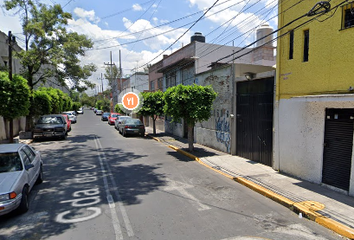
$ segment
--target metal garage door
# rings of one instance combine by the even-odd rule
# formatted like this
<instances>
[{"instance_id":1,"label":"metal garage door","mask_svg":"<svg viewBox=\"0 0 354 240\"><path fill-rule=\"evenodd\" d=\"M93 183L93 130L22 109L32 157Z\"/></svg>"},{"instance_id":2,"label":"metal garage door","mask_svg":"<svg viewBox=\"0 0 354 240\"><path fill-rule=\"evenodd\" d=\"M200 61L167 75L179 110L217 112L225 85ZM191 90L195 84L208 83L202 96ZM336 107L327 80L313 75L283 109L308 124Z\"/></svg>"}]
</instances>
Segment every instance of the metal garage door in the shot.
<instances>
[{"instance_id":1,"label":"metal garage door","mask_svg":"<svg viewBox=\"0 0 354 240\"><path fill-rule=\"evenodd\" d=\"M348 191L349 189L351 165L353 138L354 109L326 109L325 132L323 165L322 182L329 185Z\"/></svg>"},{"instance_id":2,"label":"metal garage door","mask_svg":"<svg viewBox=\"0 0 354 240\"><path fill-rule=\"evenodd\" d=\"M258 80L242 82L237 82L237 95L236 110L237 114L236 131L236 155L271 166L272 164L272 139L273 117L274 78L267 78Z\"/></svg>"}]
</instances>

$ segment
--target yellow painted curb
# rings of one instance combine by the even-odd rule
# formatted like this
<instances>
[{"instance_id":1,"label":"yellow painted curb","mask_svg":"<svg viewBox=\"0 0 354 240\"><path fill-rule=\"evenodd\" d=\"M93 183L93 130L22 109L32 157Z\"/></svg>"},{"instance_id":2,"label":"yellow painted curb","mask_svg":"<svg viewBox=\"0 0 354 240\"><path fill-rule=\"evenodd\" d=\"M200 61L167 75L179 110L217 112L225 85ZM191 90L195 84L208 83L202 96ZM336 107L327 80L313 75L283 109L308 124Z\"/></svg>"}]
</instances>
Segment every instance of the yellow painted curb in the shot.
<instances>
[{"instance_id":1,"label":"yellow painted curb","mask_svg":"<svg viewBox=\"0 0 354 240\"><path fill-rule=\"evenodd\" d=\"M321 216L323 217L317 217L315 221L316 222L325 227L332 230L341 235L350 239L354 239L354 230L332 219L325 217Z\"/></svg>"},{"instance_id":2,"label":"yellow painted curb","mask_svg":"<svg viewBox=\"0 0 354 240\"><path fill-rule=\"evenodd\" d=\"M270 190L257 184L242 177L234 177L222 171L212 167L207 164L203 162L197 157L172 145L168 145L168 147L196 161L204 166L233 180L263 195L279 203L295 212L300 212L308 218L325 227L341 235L350 239L354 239L354 229L351 228L332 219L325 217L315 211L323 209L324 205L320 203L312 201L298 202L297 203ZM157 141L161 142L161 140L155 137L152 138ZM317 206L312 206L315 204Z\"/></svg>"},{"instance_id":3,"label":"yellow painted curb","mask_svg":"<svg viewBox=\"0 0 354 240\"><path fill-rule=\"evenodd\" d=\"M240 177L236 178L236 181L259 193L289 208L291 208L291 207L295 202L292 201L278 194L277 194L270 190L244 178Z\"/></svg>"}]
</instances>

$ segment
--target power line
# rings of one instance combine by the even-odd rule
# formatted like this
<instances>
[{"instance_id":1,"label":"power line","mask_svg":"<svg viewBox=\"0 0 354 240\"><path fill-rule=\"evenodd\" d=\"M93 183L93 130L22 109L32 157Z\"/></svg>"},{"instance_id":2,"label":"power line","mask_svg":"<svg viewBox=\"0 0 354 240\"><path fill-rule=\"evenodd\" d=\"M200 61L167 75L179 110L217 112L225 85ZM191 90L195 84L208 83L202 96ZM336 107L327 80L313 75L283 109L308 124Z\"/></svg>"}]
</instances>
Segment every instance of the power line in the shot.
<instances>
[{"instance_id":1,"label":"power line","mask_svg":"<svg viewBox=\"0 0 354 240\"><path fill-rule=\"evenodd\" d=\"M221 45L217 48L216 48L208 53L204 55L202 54L204 53L208 50L208 46L204 46L207 48L201 52L199 57L203 57L208 55L224 46L229 43L232 42L230 41L223 44ZM240 29L244 26L246 26L249 22L253 21L253 18L250 18L249 21L244 21L242 25L238 25L232 28L239 28L235 30L238 31L238 29ZM245 39L252 33L252 31L256 29L259 25L249 30L245 33L240 35L236 39L242 36L246 34L247 33L249 33L249 34ZM264 9L261 9L254 13L254 17L257 17L256 14ZM221 42L231 35L231 34L229 34L220 41ZM221 34L218 37L213 39L214 44L215 42L215 41ZM267 16L269 15L272 10L272 9L268 12ZM268 21L272 19L272 18L265 20ZM273 2L277 1L278 0L273 0ZM211 32L206 35L206 36L210 34ZM232 41L234 40L235 40L234 38ZM234 32L231 33L233 34ZM247 10L246 8L245 10ZM264 19L263 20L264 22Z\"/></svg>"},{"instance_id":2,"label":"power line","mask_svg":"<svg viewBox=\"0 0 354 240\"><path fill-rule=\"evenodd\" d=\"M126 12L130 11L134 9L134 7L133 7L126 9L112 14L104 17L99 18L101 19L104 19L112 17ZM140 4L142 6L154 1L157 1L155 0L151 0Z\"/></svg>"},{"instance_id":3,"label":"power line","mask_svg":"<svg viewBox=\"0 0 354 240\"><path fill-rule=\"evenodd\" d=\"M282 27L272 32L278 32L282 30L286 27L305 16L315 16L316 14L320 16L318 16L314 18L308 20L293 28L293 30L295 30L315 20L319 17L333 10L334 8L336 12L338 8L339 7L345 3L349 1L347 0L346 0L332 8L328 8L328 5L322 5L326 9L317 13L315 12L320 9L315 9L315 8L317 4L311 10L305 14L297 18L286 24ZM263 46L273 42L279 38L283 37L289 33L290 32L285 32L279 36L253 49L248 52L236 57L229 61L228 62L235 60L252 52ZM269 34L254 42L253 44L269 36ZM245 49L245 48L242 49L238 51L246 50ZM232 55L228 55L229 57Z\"/></svg>"},{"instance_id":4,"label":"power line","mask_svg":"<svg viewBox=\"0 0 354 240\"><path fill-rule=\"evenodd\" d=\"M177 19L167 22L164 23L151 28L146 29L132 33L127 34L118 36L94 41L94 43L109 40L135 35L143 32L148 31L159 28L163 26L169 25L172 23L174 23L191 17L198 14L205 12L203 11L198 11L196 12ZM207 18L230 8L231 7L235 6L243 2L243 0L241 0L235 4L228 6L225 8L218 11L207 16L204 17ZM232 0L227 0L225 1L220 3L215 6L219 6L228 2ZM175 29L178 29L185 26L193 23L195 21L193 21L177 28Z\"/></svg>"},{"instance_id":5,"label":"power line","mask_svg":"<svg viewBox=\"0 0 354 240\"><path fill-rule=\"evenodd\" d=\"M156 12L156 9L155 10L154 12L153 12L148 20L149 23L150 21ZM158 3L156 8L157 8L159 7L162 1L163 0L159 0L159 3ZM143 33L144 32L142 32L141 32L138 38L139 40L141 36ZM135 46L135 43L131 49L131 51L133 51ZM152 6L151 4L150 8ZM154 3L155 5L155 2Z\"/></svg>"},{"instance_id":6,"label":"power line","mask_svg":"<svg viewBox=\"0 0 354 240\"><path fill-rule=\"evenodd\" d=\"M247 52L232 58L226 62L224 63L229 63L244 56L249 54L254 51L270 43L274 42L278 39L287 35L289 33L287 32L283 34L255 48L254 48ZM299 28L312 21L313 21L334 9L337 11L338 7L342 5L347 2L349 0L345 0L331 9L327 9L327 11L325 12L320 13L320 16L318 16L307 21L293 28L294 30ZM303 15L293 20L282 27L272 32L277 32L283 29L298 20L305 16L307 16L311 11L310 9L310 11ZM236 55L236 54L248 49L249 44L247 47L242 48L236 52L233 53L222 58L223 59ZM287 11L303 1L305 0L301 0L287 9L282 12L281 14ZM274 33L270 33L272 34L269 34L263 38L259 39L251 44L250 45L252 45L259 41L260 41ZM188 65L190 63L187 63L178 67L182 68ZM204 67L210 65L210 63L204 65L198 67ZM216 62L220 61L220 59L216 61ZM328 19L327 17L326 20Z\"/></svg>"},{"instance_id":7,"label":"power line","mask_svg":"<svg viewBox=\"0 0 354 240\"><path fill-rule=\"evenodd\" d=\"M128 42L119 44L115 44L115 45L98 48L93 49L89 49L86 51L101 50L112 48L114 47L127 45L136 43L141 41L150 39L170 32L176 31L176 30L192 24L196 22L194 21L193 21L181 26L180 26L177 28L171 29L167 31L162 32L158 34L153 35L142 39ZM214 13L207 16L208 17L203 16L202 19L204 19L213 15L215 15L230 8L232 6L234 6L242 2L244 0L242 0L238 2L237 3L222 9ZM226 0L228 1L222 2L224 3L229 1L231 0ZM218 4L221 5L221 4L222 3ZM141 30L140 32L142 32ZM130 33L129 35L131 35ZM126 34L125 36L127 36Z\"/></svg>"},{"instance_id":8,"label":"power line","mask_svg":"<svg viewBox=\"0 0 354 240\"><path fill-rule=\"evenodd\" d=\"M153 61L164 53L171 47L179 40L194 26L205 16L207 12L208 12L216 5L219 0L216 0L212 6L208 8L202 16L197 19L194 24L193 23L191 27L190 27L179 37L168 47L161 53L147 63L146 63L143 65L138 68L140 68L147 65L151 62Z\"/></svg>"}]
</instances>

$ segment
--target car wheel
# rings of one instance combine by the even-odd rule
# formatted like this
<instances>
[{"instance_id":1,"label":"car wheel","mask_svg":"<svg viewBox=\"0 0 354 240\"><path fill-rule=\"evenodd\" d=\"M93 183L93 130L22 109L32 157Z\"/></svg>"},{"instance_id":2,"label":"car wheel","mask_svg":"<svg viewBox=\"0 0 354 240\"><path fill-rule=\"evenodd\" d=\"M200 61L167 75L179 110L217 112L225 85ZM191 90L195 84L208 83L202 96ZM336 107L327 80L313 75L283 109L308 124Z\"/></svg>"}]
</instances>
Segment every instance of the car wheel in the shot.
<instances>
[{"instance_id":1,"label":"car wheel","mask_svg":"<svg viewBox=\"0 0 354 240\"><path fill-rule=\"evenodd\" d=\"M62 135L62 140L66 140L67 138L67 132L63 137Z\"/></svg>"},{"instance_id":2,"label":"car wheel","mask_svg":"<svg viewBox=\"0 0 354 240\"><path fill-rule=\"evenodd\" d=\"M18 208L18 210L20 213L24 213L28 211L29 207L28 194L29 196L28 188L29 187L25 186L22 191L22 196L20 204Z\"/></svg>"},{"instance_id":3,"label":"car wheel","mask_svg":"<svg viewBox=\"0 0 354 240\"><path fill-rule=\"evenodd\" d=\"M126 137L126 133L123 129L122 132L123 137Z\"/></svg>"},{"instance_id":4,"label":"car wheel","mask_svg":"<svg viewBox=\"0 0 354 240\"><path fill-rule=\"evenodd\" d=\"M40 168L40 169L38 177L36 181L37 184L39 184L43 182L43 169L41 165Z\"/></svg>"}]
</instances>

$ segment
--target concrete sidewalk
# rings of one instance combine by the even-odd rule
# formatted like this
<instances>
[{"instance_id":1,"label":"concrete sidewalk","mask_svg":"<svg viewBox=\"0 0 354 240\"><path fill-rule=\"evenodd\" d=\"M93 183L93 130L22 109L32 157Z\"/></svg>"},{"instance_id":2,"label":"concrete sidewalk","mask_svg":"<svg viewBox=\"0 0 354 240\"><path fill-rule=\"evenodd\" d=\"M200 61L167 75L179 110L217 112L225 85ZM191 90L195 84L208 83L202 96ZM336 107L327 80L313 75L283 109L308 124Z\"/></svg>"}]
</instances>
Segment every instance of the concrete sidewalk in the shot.
<instances>
[{"instance_id":1,"label":"concrete sidewalk","mask_svg":"<svg viewBox=\"0 0 354 240\"><path fill-rule=\"evenodd\" d=\"M334 191L320 185L301 180L279 173L268 166L239 157L224 153L198 144L194 144L195 150L191 155L188 151L188 144L187 139L179 138L157 130L156 136L152 136L152 128L147 127L146 131L149 136L171 148L197 161L204 166L248 187L281 204L293 211L318 223L350 239L354 239L354 198Z\"/></svg>"}]
</instances>

